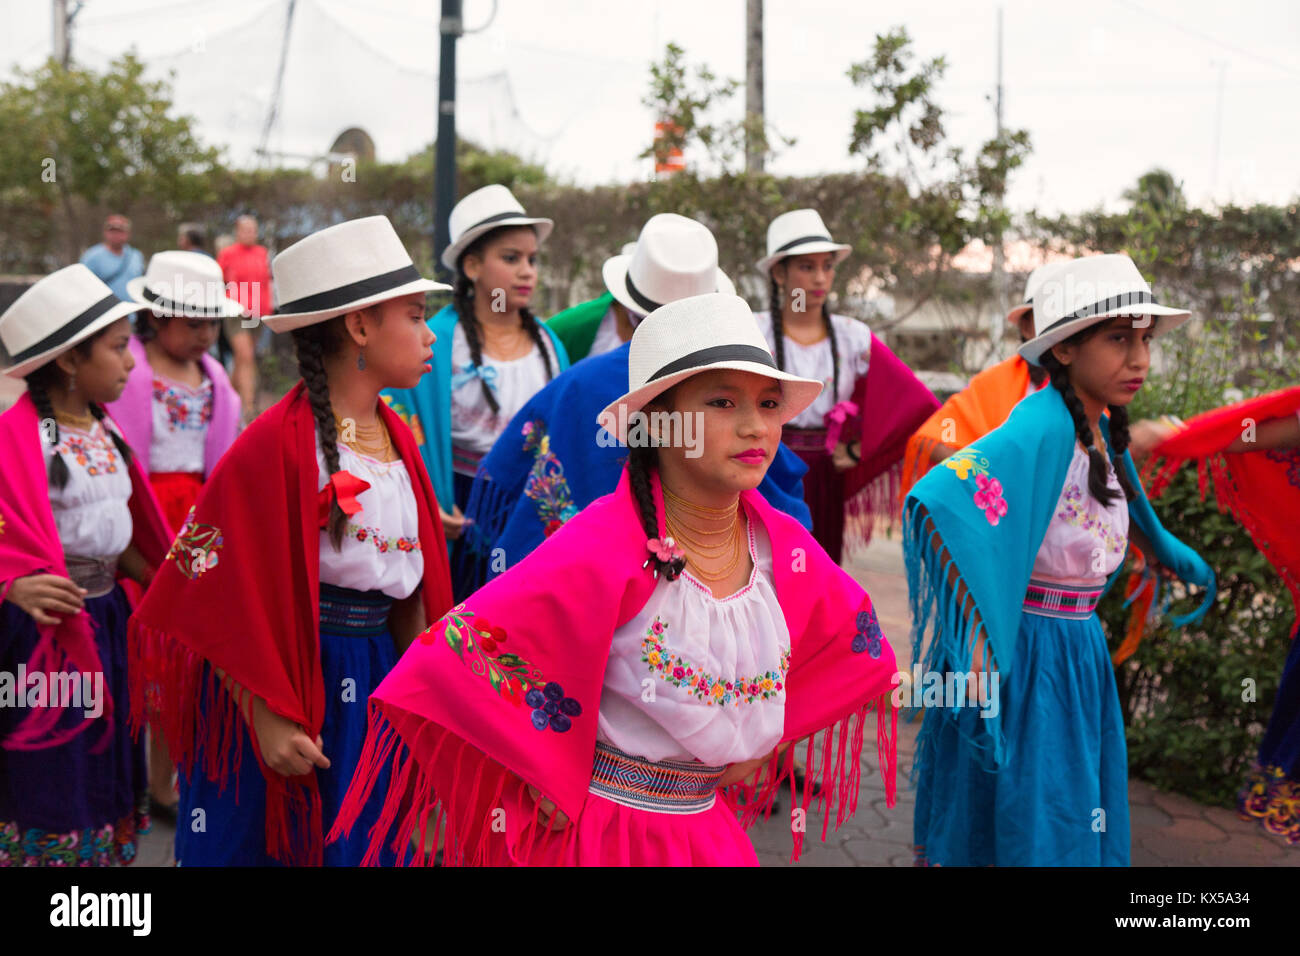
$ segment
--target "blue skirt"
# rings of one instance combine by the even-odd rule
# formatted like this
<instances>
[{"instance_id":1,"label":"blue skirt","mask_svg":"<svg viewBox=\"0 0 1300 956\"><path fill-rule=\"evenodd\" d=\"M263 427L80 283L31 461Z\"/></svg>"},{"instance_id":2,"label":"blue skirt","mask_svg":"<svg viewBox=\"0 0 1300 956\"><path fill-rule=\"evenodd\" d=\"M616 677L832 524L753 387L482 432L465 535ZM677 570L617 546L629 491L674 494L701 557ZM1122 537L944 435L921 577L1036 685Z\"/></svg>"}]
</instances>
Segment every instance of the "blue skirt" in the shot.
<instances>
[{"instance_id":1,"label":"blue skirt","mask_svg":"<svg viewBox=\"0 0 1300 956\"><path fill-rule=\"evenodd\" d=\"M380 592L366 592L321 585L320 657L325 690L325 716L321 732L323 752L332 764L327 770L315 770L322 801L322 819L326 833L331 828L360 758L368 728L367 699L397 661L396 649L386 623L392 600ZM203 755L198 755L190 775L181 774L175 853L178 863L185 866L280 866L267 852L265 834L266 784L254 754L249 727L240 719L239 780L210 781L201 770ZM389 768L385 769L349 838L324 845L325 866L359 866L368 846L368 831L377 821L388 787ZM391 866L397 861L394 853L386 849L380 863Z\"/></svg>"},{"instance_id":2,"label":"blue skirt","mask_svg":"<svg viewBox=\"0 0 1300 956\"><path fill-rule=\"evenodd\" d=\"M1096 613L1062 619L1026 612L1021 617L1012 674L1000 684L998 700L1006 758L1000 769L992 769L987 758L991 746L986 723L976 706L961 707L954 718L932 707L926 711L917 747L917 799L913 829L918 863L953 866L1128 866L1130 853L1126 742L1120 704L1106 641Z\"/></svg>"},{"instance_id":3,"label":"blue skirt","mask_svg":"<svg viewBox=\"0 0 1300 956\"><path fill-rule=\"evenodd\" d=\"M103 689L112 698L113 716L96 720L80 734L58 747L34 750L0 750L0 865L96 866L130 863L136 855L137 835L148 831L147 774L143 740L133 740L128 723L130 707L127 673L127 621L131 608L120 585L108 594L85 600L85 609L93 621L96 647L104 670ZM15 604L0 603L0 669L16 677L18 665L28 663L40 637L35 621ZM7 736L30 714L26 707L0 707L0 738ZM84 720L86 708L72 707L58 726L72 726ZM91 752L103 739L107 722L110 738L101 752Z\"/></svg>"}]
</instances>

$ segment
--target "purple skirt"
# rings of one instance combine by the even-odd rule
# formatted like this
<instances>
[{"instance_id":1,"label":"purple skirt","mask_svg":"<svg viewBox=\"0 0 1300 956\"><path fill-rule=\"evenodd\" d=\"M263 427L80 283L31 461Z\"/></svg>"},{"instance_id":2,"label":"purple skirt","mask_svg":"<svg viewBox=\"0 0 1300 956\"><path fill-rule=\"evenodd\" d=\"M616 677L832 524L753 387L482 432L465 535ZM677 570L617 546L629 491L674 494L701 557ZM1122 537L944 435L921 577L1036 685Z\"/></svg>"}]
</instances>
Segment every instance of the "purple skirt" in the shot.
<instances>
[{"instance_id":1,"label":"purple skirt","mask_svg":"<svg viewBox=\"0 0 1300 956\"><path fill-rule=\"evenodd\" d=\"M844 475L834 467L832 456L825 448L826 429L797 429L787 427L783 433L783 440L809 467L803 479L804 497L811 513L813 537L837 564L841 563L845 522Z\"/></svg>"},{"instance_id":2,"label":"purple skirt","mask_svg":"<svg viewBox=\"0 0 1300 956\"><path fill-rule=\"evenodd\" d=\"M94 622L95 643L104 669L103 688L113 701L112 717L100 717L81 733L61 746L36 750L0 750L0 866L104 866L130 863L136 855L137 834L148 831L147 774L143 739L133 742L128 723L129 708L126 626L131 607L119 585L105 596L87 599L84 606ZM40 636L33 618L15 605L6 601L0 605L0 670L14 676L31 657ZM25 707L0 707L0 739L8 735L30 714ZM71 726L82 720L86 708L72 707L62 720ZM98 753L90 752L104 738L106 721L110 724L108 744Z\"/></svg>"}]
</instances>

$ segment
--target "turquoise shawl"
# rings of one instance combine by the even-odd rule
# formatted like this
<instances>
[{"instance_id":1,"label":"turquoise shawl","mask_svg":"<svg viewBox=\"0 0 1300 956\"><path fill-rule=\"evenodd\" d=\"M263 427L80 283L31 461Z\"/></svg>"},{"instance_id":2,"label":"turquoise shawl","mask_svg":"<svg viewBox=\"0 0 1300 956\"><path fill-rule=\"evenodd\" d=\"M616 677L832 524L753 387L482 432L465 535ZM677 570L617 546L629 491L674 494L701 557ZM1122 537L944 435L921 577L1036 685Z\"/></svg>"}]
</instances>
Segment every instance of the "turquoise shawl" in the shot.
<instances>
[{"instance_id":1,"label":"turquoise shawl","mask_svg":"<svg viewBox=\"0 0 1300 956\"><path fill-rule=\"evenodd\" d=\"M1023 601L1034 562L1060 495L1076 443L1073 421L1057 389L1048 387L1020 401L1004 424L930 470L913 488L904 502L904 550L913 623L913 667L924 660L924 672L972 671L973 650L982 634L1003 680L1012 670ZM1197 610L1170 620L1177 627L1200 620L1215 598L1215 574L1198 554L1163 528L1148 501L1130 455L1125 451L1121 464L1138 494L1129 504L1130 521L1150 539L1157 559L1186 582L1205 588L1204 598ZM1002 741L996 718L989 721L995 767L1003 763ZM1101 426L1109 448L1109 425L1104 415ZM1119 575L1122 565L1106 583L1107 590Z\"/></svg>"}]
</instances>

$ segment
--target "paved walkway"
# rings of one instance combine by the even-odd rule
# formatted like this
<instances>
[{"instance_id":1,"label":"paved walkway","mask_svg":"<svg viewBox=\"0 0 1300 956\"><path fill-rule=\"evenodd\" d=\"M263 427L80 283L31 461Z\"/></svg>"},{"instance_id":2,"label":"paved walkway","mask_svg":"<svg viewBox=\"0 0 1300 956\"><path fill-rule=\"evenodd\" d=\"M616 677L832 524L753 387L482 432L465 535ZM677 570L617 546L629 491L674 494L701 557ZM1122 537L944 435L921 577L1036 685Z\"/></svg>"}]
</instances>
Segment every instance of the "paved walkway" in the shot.
<instances>
[{"instance_id":1,"label":"paved walkway","mask_svg":"<svg viewBox=\"0 0 1300 956\"><path fill-rule=\"evenodd\" d=\"M1281 839L1268 834L1254 822L1241 821L1233 810L1204 806L1182 796L1162 793L1143 781L1132 780L1129 787L1132 842L1131 861L1134 866L1196 865L1211 866L1300 866L1300 847L1290 848ZM838 831L829 833L826 844L820 842L821 819L810 813L800 865L873 866L912 866L912 821L915 795L907 786L920 719L913 723L900 722L898 788L895 808L886 808L883 785L875 766L875 752L870 746L864 751L861 789L856 816ZM910 629L900 549L897 541L878 539L848 569L870 592L882 627L904 667L910 659ZM787 865L791 846L788 796L783 799L782 813L760 823L751 831L762 865ZM160 823L142 840L138 864L149 866L172 865L173 828Z\"/></svg>"}]
</instances>

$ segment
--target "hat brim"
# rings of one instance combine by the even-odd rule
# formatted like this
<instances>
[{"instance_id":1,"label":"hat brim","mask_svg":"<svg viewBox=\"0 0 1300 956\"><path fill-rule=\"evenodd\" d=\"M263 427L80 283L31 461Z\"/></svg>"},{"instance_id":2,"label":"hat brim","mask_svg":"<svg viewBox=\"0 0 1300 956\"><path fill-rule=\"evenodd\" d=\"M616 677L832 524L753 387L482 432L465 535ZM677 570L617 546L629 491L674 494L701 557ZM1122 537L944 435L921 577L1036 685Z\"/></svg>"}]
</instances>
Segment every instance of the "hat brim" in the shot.
<instances>
[{"instance_id":1,"label":"hat brim","mask_svg":"<svg viewBox=\"0 0 1300 956\"><path fill-rule=\"evenodd\" d=\"M64 352L122 318L132 315L140 309L139 304L134 302L120 302L70 338L56 347L39 354L18 364L9 366L4 369L4 375L14 378L22 378L51 361Z\"/></svg>"},{"instance_id":2,"label":"hat brim","mask_svg":"<svg viewBox=\"0 0 1300 956\"><path fill-rule=\"evenodd\" d=\"M419 292L451 291L451 286L423 278L329 309L304 313L277 313L263 317L259 320L277 334L317 323L392 299Z\"/></svg>"},{"instance_id":3,"label":"hat brim","mask_svg":"<svg viewBox=\"0 0 1300 956\"><path fill-rule=\"evenodd\" d=\"M768 273L772 266L783 259L795 256L831 252L835 253L835 264L837 265L848 257L852 249L851 245L817 240L802 244L769 256L760 259L756 264L758 271L764 274Z\"/></svg>"},{"instance_id":4,"label":"hat brim","mask_svg":"<svg viewBox=\"0 0 1300 956\"><path fill-rule=\"evenodd\" d=\"M195 315L180 309L166 308L145 298L146 277L138 277L127 281L126 290L128 294L141 310L148 311L164 316L177 316L193 319L206 319L214 321L243 315L246 311L243 305L235 300L223 295L218 304L222 310L220 315Z\"/></svg>"},{"instance_id":5,"label":"hat brim","mask_svg":"<svg viewBox=\"0 0 1300 956\"><path fill-rule=\"evenodd\" d=\"M602 267L602 277L607 289L622 306L639 315L646 315L654 309L648 310L645 305L637 303L627 289L627 276L631 261L631 254L613 256L607 260ZM735 288L730 278L718 267L716 271L717 287L716 292L735 294Z\"/></svg>"},{"instance_id":6,"label":"hat brim","mask_svg":"<svg viewBox=\"0 0 1300 956\"><path fill-rule=\"evenodd\" d=\"M463 252L478 238L486 233L497 229L518 226L533 226L536 232L538 245L543 244L553 230L553 221L546 218L522 216L485 223L468 230L444 250L440 258L443 265L454 273L457 267L457 262Z\"/></svg>"},{"instance_id":7,"label":"hat brim","mask_svg":"<svg viewBox=\"0 0 1300 956\"><path fill-rule=\"evenodd\" d=\"M1032 311L1032 304L1023 303L1011 309L1007 314L1006 319L1009 324L1017 324L1024 315Z\"/></svg>"},{"instance_id":8,"label":"hat brim","mask_svg":"<svg viewBox=\"0 0 1300 956\"><path fill-rule=\"evenodd\" d=\"M1190 311L1150 303L1141 305L1141 312L1135 312L1132 306L1118 308L1099 315L1085 317L1068 322L1038 336L1020 346L1017 353L1033 365L1040 365L1041 356L1053 346L1085 328L1117 316L1136 315L1148 315L1154 317L1152 325L1154 335L1160 336L1182 324L1190 318Z\"/></svg>"},{"instance_id":9,"label":"hat brim","mask_svg":"<svg viewBox=\"0 0 1300 956\"><path fill-rule=\"evenodd\" d=\"M660 395L677 384L700 373L722 369L748 372L782 382L784 401L782 412L782 425L786 424L812 404L825 387L823 382L802 378L755 362L739 361L723 361L683 370L653 381L620 397L608 405L597 417L597 425L605 428L622 443L626 443L626 425L631 414L642 409ZM620 415L621 407L627 410ZM612 430L607 423L615 425Z\"/></svg>"}]
</instances>

